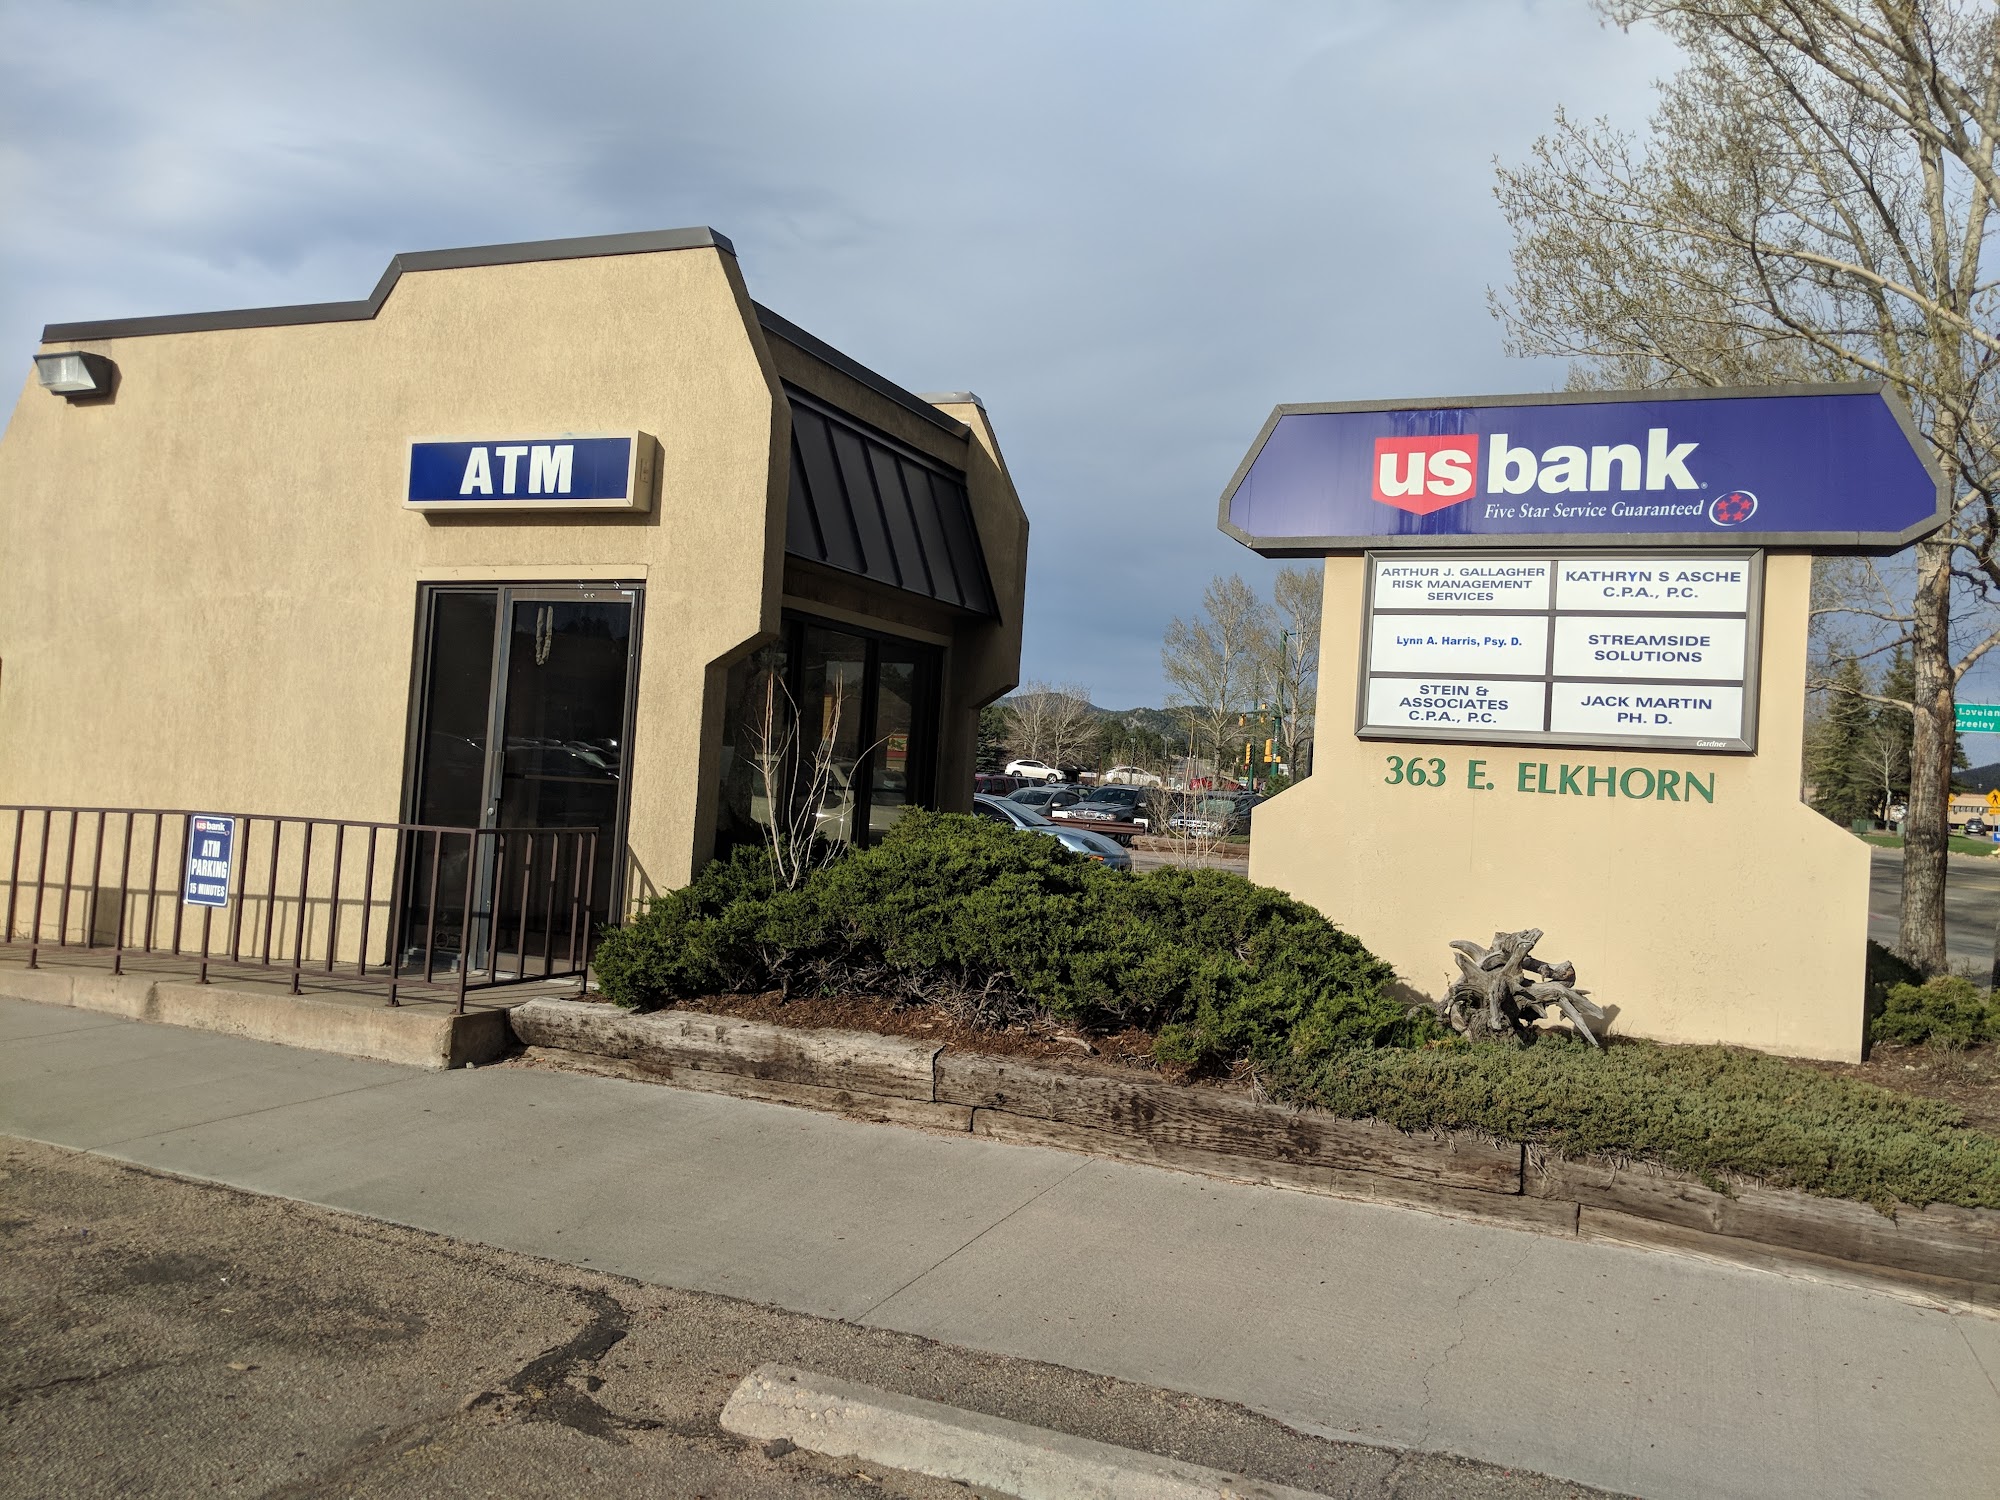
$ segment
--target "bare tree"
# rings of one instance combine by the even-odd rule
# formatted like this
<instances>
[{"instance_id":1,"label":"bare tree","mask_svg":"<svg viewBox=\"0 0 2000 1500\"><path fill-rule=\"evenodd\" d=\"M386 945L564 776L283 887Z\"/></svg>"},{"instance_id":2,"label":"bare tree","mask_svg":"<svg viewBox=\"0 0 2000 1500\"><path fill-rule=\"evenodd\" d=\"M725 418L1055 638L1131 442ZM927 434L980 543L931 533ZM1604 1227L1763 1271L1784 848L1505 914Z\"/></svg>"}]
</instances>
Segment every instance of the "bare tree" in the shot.
<instances>
[{"instance_id":1,"label":"bare tree","mask_svg":"<svg viewBox=\"0 0 2000 1500\"><path fill-rule=\"evenodd\" d=\"M2000 332L1986 236L2000 182L2000 19L1991 0L1598 0L1615 24L1655 23L1681 47L1688 64L1660 88L1658 109L1643 140L1561 114L1526 165L1500 170L1496 194L1515 234L1514 282L1495 302L1516 353L1571 355L1578 385L1726 385L1810 378L1881 379L1906 399L1935 455L1953 525L1919 547L1908 603L1880 612L1878 623L1909 641L1914 669L1912 758L1900 945L1910 962L1931 973L1945 969L1943 902L1955 684L2000 638L1991 618L1953 647L1953 577L1963 598L1983 603L2000 584L2000 424L1995 424Z\"/></svg>"},{"instance_id":2,"label":"bare tree","mask_svg":"<svg viewBox=\"0 0 2000 1500\"><path fill-rule=\"evenodd\" d=\"M797 706L777 669L767 666L751 688L752 714L745 737L755 780L752 814L762 830L776 885L794 890L838 855L848 836L829 837L824 826L829 806L852 794L834 754L846 705L844 684L833 680L825 706L819 742L809 747L802 743Z\"/></svg>"},{"instance_id":3,"label":"bare tree","mask_svg":"<svg viewBox=\"0 0 2000 1500\"><path fill-rule=\"evenodd\" d=\"M1234 806L1225 799L1218 799L1211 789L1189 786L1185 778L1180 786L1164 785L1152 791L1150 803L1156 823L1148 841L1148 848L1165 855L1173 863L1189 866L1206 865L1222 838L1227 821L1224 809L1206 805L1218 801Z\"/></svg>"},{"instance_id":4,"label":"bare tree","mask_svg":"<svg viewBox=\"0 0 2000 1500\"><path fill-rule=\"evenodd\" d=\"M1272 706L1280 717L1279 730L1280 755L1295 780L1307 774L1307 760L1314 733L1324 576L1315 569L1288 566L1281 568L1273 584L1273 607L1277 628L1272 637L1274 657L1266 676L1272 692Z\"/></svg>"},{"instance_id":5,"label":"bare tree","mask_svg":"<svg viewBox=\"0 0 2000 1500\"><path fill-rule=\"evenodd\" d=\"M1868 776L1878 815L1885 821L1893 821L1889 811L1896 803L1899 790L1908 780L1910 743L1906 725L1900 727L1878 718L1869 725L1856 746L1855 755L1858 768Z\"/></svg>"},{"instance_id":6,"label":"bare tree","mask_svg":"<svg viewBox=\"0 0 2000 1500\"><path fill-rule=\"evenodd\" d=\"M1008 744L1016 756L1034 758L1052 766L1075 765L1094 748L1101 714L1090 702L1088 690L1080 684L1051 685L1043 680L1024 683L1007 702L1013 721Z\"/></svg>"},{"instance_id":7,"label":"bare tree","mask_svg":"<svg viewBox=\"0 0 2000 1500\"><path fill-rule=\"evenodd\" d=\"M1180 710L1197 738L1197 749L1205 747L1219 765L1229 759L1222 748L1238 714L1256 704L1274 656L1271 609L1237 573L1214 578L1203 594L1203 613L1190 622L1175 616L1166 632L1162 654L1163 669L1171 688L1170 704Z\"/></svg>"}]
</instances>

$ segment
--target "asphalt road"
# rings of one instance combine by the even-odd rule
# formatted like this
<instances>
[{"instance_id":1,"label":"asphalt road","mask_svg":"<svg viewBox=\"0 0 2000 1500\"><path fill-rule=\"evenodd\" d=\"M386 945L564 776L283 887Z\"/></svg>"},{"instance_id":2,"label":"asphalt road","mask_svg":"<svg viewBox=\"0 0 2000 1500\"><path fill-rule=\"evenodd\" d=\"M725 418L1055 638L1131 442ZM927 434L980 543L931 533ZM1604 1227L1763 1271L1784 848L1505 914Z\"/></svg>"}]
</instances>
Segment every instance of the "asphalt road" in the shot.
<instances>
[{"instance_id":1,"label":"asphalt road","mask_svg":"<svg viewBox=\"0 0 2000 1500\"><path fill-rule=\"evenodd\" d=\"M797 1450L777 1455L721 1431L716 1417L740 1376L767 1360L1337 1496L1477 1500L1599 1496L1604 1492L1462 1460L1314 1439L1227 1403L717 1296L661 1288L308 1205L165 1176L58 1148L0 1136L0 1493L13 1498L202 1495L428 1497L486 1496L877 1497L941 1500L982 1491Z\"/></svg>"},{"instance_id":2,"label":"asphalt road","mask_svg":"<svg viewBox=\"0 0 2000 1500\"><path fill-rule=\"evenodd\" d=\"M2000 926L2000 856L1950 856L1946 892L1947 952L1953 971L1968 971L1983 984L1989 976L1994 956L1996 926ZM1903 867L1901 850L1873 850L1869 910L1869 937L1893 949L1897 944Z\"/></svg>"}]
</instances>

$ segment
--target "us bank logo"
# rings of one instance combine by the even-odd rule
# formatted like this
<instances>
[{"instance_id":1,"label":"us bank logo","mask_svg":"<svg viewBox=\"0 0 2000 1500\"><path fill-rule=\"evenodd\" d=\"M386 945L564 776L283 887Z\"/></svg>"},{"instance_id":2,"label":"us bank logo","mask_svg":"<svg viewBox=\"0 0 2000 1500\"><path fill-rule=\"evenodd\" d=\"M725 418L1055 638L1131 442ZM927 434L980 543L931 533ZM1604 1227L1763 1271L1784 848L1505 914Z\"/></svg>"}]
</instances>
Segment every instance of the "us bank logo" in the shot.
<instances>
[{"instance_id":1,"label":"us bank logo","mask_svg":"<svg viewBox=\"0 0 2000 1500\"><path fill-rule=\"evenodd\" d=\"M1512 445L1508 434L1378 438L1373 449L1372 496L1375 501L1421 516L1476 497L1482 442L1486 448L1485 495L1490 498L1506 496L1610 495L1619 492L1696 490L1701 487L1687 465L1700 443L1674 443L1667 427L1648 428L1645 442L1591 445L1556 444L1543 449ZM1720 526L1740 525L1755 510L1756 499L1746 492L1734 492L1709 508L1709 518ZM1724 501L1748 501L1748 510L1731 520ZM1609 514L1625 513L1614 503ZM1698 502L1686 513L1700 514Z\"/></svg>"},{"instance_id":2,"label":"us bank logo","mask_svg":"<svg viewBox=\"0 0 2000 1500\"><path fill-rule=\"evenodd\" d=\"M1474 434L1426 437L1383 438L1375 441L1373 493L1374 500L1422 516L1473 497L1480 441Z\"/></svg>"}]
</instances>

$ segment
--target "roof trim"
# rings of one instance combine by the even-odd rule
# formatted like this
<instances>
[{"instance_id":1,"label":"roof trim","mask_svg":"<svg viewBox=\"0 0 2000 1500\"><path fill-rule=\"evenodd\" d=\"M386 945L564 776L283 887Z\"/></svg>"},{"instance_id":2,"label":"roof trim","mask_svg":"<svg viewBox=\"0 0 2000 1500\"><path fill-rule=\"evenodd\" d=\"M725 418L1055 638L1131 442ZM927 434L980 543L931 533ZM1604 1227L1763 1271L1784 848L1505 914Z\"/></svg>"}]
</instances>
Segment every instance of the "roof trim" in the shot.
<instances>
[{"instance_id":1,"label":"roof trim","mask_svg":"<svg viewBox=\"0 0 2000 1500\"><path fill-rule=\"evenodd\" d=\"M734 255L733 243L710 227L695 227L525 242L398 254L391 261L369 297L364 300L51 324L44 327L42 340L47 343L369 320L375 317L404 272L456 269L706 248Z\"/></svg>"},{"instance_id":2,"label":"roof trim","mask_svg":"<svg viewBox=\"0 0 2000 1500\"><path fill-rule=\"evenodd\" d=\"M858 382L893 403L958 438L968 438L972 429L931 405L923 398L895 384L761 304L752 302L760 324L767 333L784 340Z\"/></svg>"}]
</instances>

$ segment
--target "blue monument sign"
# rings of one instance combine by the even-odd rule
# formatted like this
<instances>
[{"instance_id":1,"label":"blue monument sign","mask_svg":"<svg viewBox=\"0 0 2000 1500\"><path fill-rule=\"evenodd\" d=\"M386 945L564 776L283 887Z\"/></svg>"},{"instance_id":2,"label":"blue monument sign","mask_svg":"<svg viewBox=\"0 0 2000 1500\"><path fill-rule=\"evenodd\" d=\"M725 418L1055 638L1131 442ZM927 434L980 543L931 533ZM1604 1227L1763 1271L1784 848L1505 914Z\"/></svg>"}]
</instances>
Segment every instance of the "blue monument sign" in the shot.
<instances>
[{"instance_id":1,"label":"blue monument sign","mask_svg":"<svg viewBox=\"0 0 2000 1500\"><path fill-rule=\"evenodd\" d=\"M1273 412L1221 500L1221 529L1270 557L1397 549L1546 546L1782 547L1819 552L1890 552L1944 524L1938 481L1902 404L1876 383L1715 391L1628 392L1283 406Z\"/></svg>"}]
</instances>

